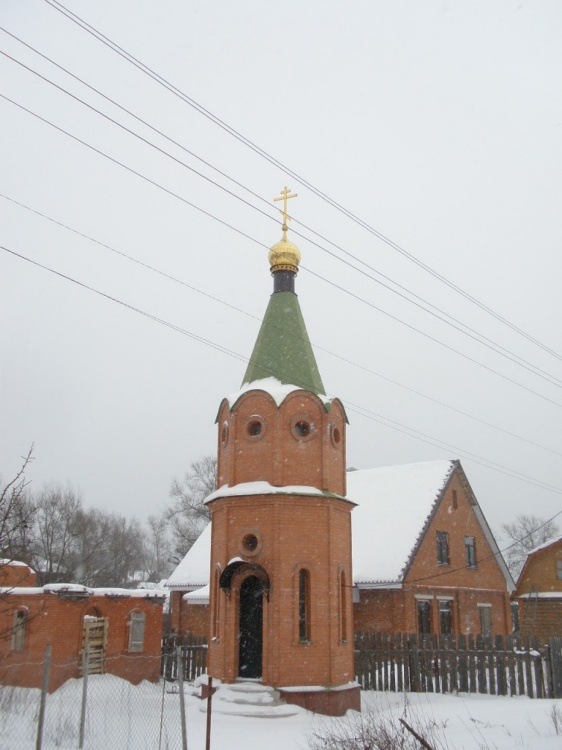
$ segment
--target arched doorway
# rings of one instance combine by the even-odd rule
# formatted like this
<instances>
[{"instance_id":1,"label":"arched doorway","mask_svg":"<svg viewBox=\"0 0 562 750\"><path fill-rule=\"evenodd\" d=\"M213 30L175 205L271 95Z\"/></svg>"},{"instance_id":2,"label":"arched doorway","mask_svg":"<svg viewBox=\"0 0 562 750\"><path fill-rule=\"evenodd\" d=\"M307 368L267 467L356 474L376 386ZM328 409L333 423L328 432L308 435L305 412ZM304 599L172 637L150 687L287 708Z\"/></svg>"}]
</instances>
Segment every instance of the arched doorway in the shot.
<instances>
[{"instance_id":1,"label":"arched doorway","mask_svg":"<svg viewBox=\"0 0 562 750\"><path fill-rule=\"evenodd\" d=\"M239 664L238 671L240 677L251 678L260 678L262 673L263 625L263 581L252 575L245 578L240 588L239 601Z\"/></svg>"},{"instance_id":2,"label":"arched doorway","mask_svg":"<svg viewBox=\"0 0 562 750\"><path fill-rule=\"evenodd\" d=\"M237 590L238 614L238 677L257 679L262 676L263 664L263 642L264 600L268 600L270 585L269 577L266 570L258 564L238 559L231 562L221 574L219 581L220 587L229 598L233 588Z\"/></svg>"}]
</instances>

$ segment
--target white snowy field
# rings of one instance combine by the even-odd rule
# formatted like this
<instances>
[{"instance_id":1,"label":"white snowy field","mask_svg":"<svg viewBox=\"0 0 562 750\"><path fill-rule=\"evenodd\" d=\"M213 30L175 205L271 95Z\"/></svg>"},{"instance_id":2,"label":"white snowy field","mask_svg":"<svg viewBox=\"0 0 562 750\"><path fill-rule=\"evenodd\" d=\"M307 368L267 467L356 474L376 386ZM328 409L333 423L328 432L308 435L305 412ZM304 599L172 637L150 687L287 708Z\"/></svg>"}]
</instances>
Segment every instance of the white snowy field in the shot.
<instances>
[{"instance_id":1,"label":"white snowy field","mask_svg":"<svg viewBox=\"0 0 562 750\"><path fill-rule=\"evenodd\" d=\"M562 747L562 700L538 700L471 695L436 695L363 692L363 717L370 715L383 717L399 729L401 716L414 728L430 727L432 745L438 750L512 750L516 748L551 750ZM132 750L181 749L181 729L178 694L168 692L167 686L144 683L135 687L117 677L95 676L89 679L89 695L84 746L85 750ZM351 711L344 720L317 716L299 708L294 716L284 718L231 716L212 712L211 747L215 750L246 750L250 747L265 747L269 750L306 749L312 736L320 734L348 719L357 723L359 715ZM0 687L0 749L5 750L30 750L35 747L39 699L39 690ZM73 750L78 749L82 680L71 680L47 699L43 750ZM192 750L205 748L206 717L201 701L187 690L185 696L188 749ZM356 723L353 730L355 737L358 731Z\"/></svg>"}]
</instances>

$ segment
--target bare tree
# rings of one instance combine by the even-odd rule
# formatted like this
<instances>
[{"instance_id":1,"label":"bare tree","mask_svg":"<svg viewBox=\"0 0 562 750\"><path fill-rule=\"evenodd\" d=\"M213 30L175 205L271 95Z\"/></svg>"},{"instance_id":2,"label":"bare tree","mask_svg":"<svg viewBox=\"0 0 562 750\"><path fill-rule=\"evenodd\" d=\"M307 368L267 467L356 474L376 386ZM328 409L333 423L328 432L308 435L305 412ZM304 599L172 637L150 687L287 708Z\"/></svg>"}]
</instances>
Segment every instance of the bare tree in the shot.
<instances>
[{"instance_id":1,"label":"bare tree","mask_svg":"<svg viewBox=\"0 0 562 750\"><path fill-rule=\"evenodd\" d=\"M146 562L145 566L149 574L148 580L158 582L169 575L172 569L171 558L172 554L171 543L168 532L168 523L165 515L161 515L155 516L149 516L147 523L146 543L147 547L146 552Z\"/></svg>"},{"instance_id":2,"label":"bare tree","mask_svg":"<svg viewBox=\"0 0 562 750\"><path fill-rule=\"evenodd\" d=\"M502 526L503 538L507 540L508 547L505 552L504 557L513 577L516 581L522 569L529 551L557 536L560 532L558 525L553 520L547 520L531 515L523 515L518 516L513 523L507 523Z\"/></svg>"},{"instance_id":3,"label":"bare tree","mask_svg":"<svg viewBox=\"0 0 562 750\"><path fill-rule=\"evenodd\" d=\"M33 458L33 445L22 459L23 463L13 479L5 484L0 480L0 557L10 560L21 560L29 563L29 554L30 536L34 513L34 508L28 493L28 482L25 475Z\"/></svg>"},{"instance_id":4,"label":"bare tree","mask_svg":"<svg viewBox=\"0 0 562 750\"><path fill-rule=\"evenodd\" d=\"M41 584L56 582L73 582L73 568L75 564L77 546L81 530L77 522L82 509L82 501L78 493L70 488L65 488L58 484L50 484L44 486L35 499L34 503L36 510L34 521L33 565L38 574L38 579Z\"/></svg>"},{"instance_id":5,"label":"bare tree","mask_svg":"<svg viewBox=\"0 0 562 750\"><path fill-rule=\"evenodd\" d=\"M204 456L191 464L189 469L182 480L173 479L170 491L170 496L173 500L172 505L166 509L165 516L170 524L174 543L173 557L175 562L179 562L191 547L209 521L211 516L208 509L204 502L205 498L216 489L217 459L212 456Z\"/></svg>"}]
</instances>

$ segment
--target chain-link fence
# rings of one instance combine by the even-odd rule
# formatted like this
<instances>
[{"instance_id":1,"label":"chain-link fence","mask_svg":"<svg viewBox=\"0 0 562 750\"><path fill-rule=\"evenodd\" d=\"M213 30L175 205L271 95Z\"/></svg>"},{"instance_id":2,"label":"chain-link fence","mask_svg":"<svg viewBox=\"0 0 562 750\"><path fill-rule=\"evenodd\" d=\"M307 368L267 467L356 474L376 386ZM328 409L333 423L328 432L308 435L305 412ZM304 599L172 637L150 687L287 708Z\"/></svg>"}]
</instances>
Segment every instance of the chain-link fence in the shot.
<instances>
[{"instance_id":1,"label":"chain-link fence","mask_svg":"<svg viewBox=\"0 0 562 750\"><path fill-rule=\"evenodd\" d=\"M107 658L102 674L89 674L85 664L51 662L49 652L44 661L35 665L42 678L43 688L28 688L0 685L0 747L12 750L57 750L74 748L88 750L185 750L185 713L183 703L184 691L180 689L181 673L173 681L163 678L158 682L143 681L136 685L110 672L115 671L122 675L127 673L126 657L120 655L118 668ZM85 677L68 679L56 691L49 693L49 674L64 669L80 668ZM139 659L156 659L135 654L134 663L137 672ZM178 659L177 654L168 654L164 659Z\"/></svg>"}]
</instances>

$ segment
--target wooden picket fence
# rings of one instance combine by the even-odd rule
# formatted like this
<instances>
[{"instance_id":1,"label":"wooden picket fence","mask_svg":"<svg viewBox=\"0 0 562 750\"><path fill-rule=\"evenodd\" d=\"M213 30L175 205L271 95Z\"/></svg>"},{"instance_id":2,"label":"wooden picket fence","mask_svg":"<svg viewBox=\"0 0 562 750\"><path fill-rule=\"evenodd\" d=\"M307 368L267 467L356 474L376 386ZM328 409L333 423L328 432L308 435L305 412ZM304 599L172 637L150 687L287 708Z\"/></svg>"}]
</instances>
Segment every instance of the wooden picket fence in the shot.
<instances>
[{"instance_id":1,"label":"wooden picket fence","mask_svg":"<svg viewBox=\"0 0 562 750\"><path fill-rule=\"evenodd\" d=\"M183 680L190 682L200 675L206 672L207 656L207 639L188 635L179 640L172 636L165 638L162 643L161 676L170 681L176 681L178 672L177 646L181 646L181 659Z\"/></svg>"},{"instance_id":2,"label":"wooden picket fence","mask_svg":"<svg viewBox=\"0 0 562 750\"><path fill-rule=\"evenodd\" d=\"M445 693L456 692L481 693L495 695L525 695L532 698L562 697L562 637L538 641L536 637L498 636L489 639L481 636L442 636L376 632L355 635L355 663L356 679L364 690L427 692Z\"/></svg>"}]
</instances>

